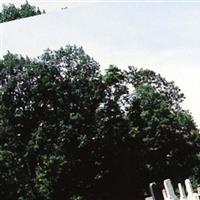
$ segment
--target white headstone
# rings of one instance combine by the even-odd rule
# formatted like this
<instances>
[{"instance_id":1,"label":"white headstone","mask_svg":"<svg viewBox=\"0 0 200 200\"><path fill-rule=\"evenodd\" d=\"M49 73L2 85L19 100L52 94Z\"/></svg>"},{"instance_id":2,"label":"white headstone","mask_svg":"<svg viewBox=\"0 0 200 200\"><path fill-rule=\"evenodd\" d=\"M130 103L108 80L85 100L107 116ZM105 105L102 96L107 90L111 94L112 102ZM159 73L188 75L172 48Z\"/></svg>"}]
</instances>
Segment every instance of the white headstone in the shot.
<instances>
[{"instance_id":1,"label":"white headstone","mask_svg":"<svg viewBox=\"0 0 200 200\"><path fill-rule=\"evenodd\" d=\"M171 180L170 179L166 179L165 181L164 179L164 185L167 197L167 200L179 200L177 196L175 194L173 187L171 183Z\"/></svg>"},{"instance_id":2,"label":"white headstone","mask_svg":"<svg viewBox=\"0 0 200 200\"><path fill-rule=\"evenodd\" d=\"M153 200L153 198L151 197L146 197L145 200Z\"/></svg>"},{"instance_id":3,"label":"white headstone","mask_svg":"<svg viewBox=\"0 0 200 200\"><path fill-rule=\"evenodd\" d=\"M193 192L193 189L191 183L189 179L186 179L185 182L185 184L187 192L187 200L199 200L199 198L198 194Z\"/></svg>"},{"instance_id":4,"label":"white headstone","mask_svg":"<svg viewBox=\"0 0 200 200\"><path fill-rule=\"evenodd\" d=\"M197 192L200 197L200 186L197 187Z\"/></svg>"},{"instance_id":5,"label":"white headstone","mask_svg":"<svg viewBox=\"0 0 200 200\"><path fill-rule=\"evenodd\" d=\"M165 200L167 200L167 195L165 189L163 189L162 192L164 199Z\"/></svg>"},{"instance_id":6,"label":"white headstone","mask_svg":"<svg viewBox=\"0 0 200 200\"><path fill-rule=\"evenodd\" d=\"M180 196L180 200L187 200L187 199L184 189L181 184L182 183L178 183L178 185Z\"/></svg>"}]
</instances>

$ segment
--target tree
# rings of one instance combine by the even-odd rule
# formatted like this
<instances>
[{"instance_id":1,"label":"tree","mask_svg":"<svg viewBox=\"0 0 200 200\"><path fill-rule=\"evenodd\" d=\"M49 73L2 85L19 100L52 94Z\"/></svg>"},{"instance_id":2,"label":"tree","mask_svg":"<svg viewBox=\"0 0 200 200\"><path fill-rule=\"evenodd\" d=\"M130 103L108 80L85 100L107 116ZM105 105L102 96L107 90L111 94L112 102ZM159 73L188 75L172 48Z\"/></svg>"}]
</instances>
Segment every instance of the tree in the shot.
<instances>
[{"instance_id":1,"label":"tree","mask_svg":"<svg viewBox=\"0 0 200 200\"><path fill-rule=\"evenodd\" d=\"M0 14L0 23L6 22L22 18L24 18L32 16L39 15L43 13L45 13L45 11L40 11L40 9L35 7L36 6L31 6L27 1L26 3L21 5L20 8L18 8L13 4L3 5L3 8L1 13Z\"/></svg>"},{"instance_id":2,"label":"tree","mask_svg":"<svg viewBox=\"0 0 200 200\"><path fill-rule=\"evenodd\" d=\"M160 76L149 70L138 70L131 67L128 73L128 82L134 86L135 90L135 96L131 101L128 113L129 119L132 123L132 129L131 133L137 142L141 142L137 151L142 161L141 165L146 167L141 171L141 175L146 174L145 179L149 178L149 182L153 180L161 183L165 179L171 177L176 182L183 182L183 180L194 173L193 167L199 165L199 161L198 157L200 144L199 136L199 132L197 129L192 117L189 112L182 109L180 105L184 99L184 95L181 93L179 88L175 86L173 82L168 82Z\"/></svg>"},{"instance_id":3,"label":"tree","mask_svg":"<svg viewBox=\"0 0 200 200\"><path fill-rule=\"evenodd\" d=\"M180 104L184 97L177 86L151 71L130 67L128 71L123 71L112 65L107 70L103 76L100 72L99 65L80 48L73 46L67 46L56 51L46 50L43 55L36 59L25 58L21 56L8 53L0 63L0 181L0 198L7 200L27 200L79 199L90 200L97 199L101 200L114 199L118 200L125 199L143 199L149 182L153 180L160 182L165 178L171 177L175 182L192 175L197 182L200 177L196 173L199 169L198 153L200 148L199 144L199 133L190 114L181 108Z\"/></svg>"}]
</instances>

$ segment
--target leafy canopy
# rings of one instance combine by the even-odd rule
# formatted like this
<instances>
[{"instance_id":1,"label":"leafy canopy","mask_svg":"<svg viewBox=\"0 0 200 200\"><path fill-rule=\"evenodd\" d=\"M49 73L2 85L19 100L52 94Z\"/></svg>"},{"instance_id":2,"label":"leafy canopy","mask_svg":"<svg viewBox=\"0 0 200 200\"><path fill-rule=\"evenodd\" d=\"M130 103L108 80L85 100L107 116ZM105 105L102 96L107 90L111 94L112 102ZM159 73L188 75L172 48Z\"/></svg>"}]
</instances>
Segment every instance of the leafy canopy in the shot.
<instances>
[{"instance_id":1,"label":"leafy canopy","mask_svg":"<svg viewBox=\"0 0 200 200\"><path fill-rule=\"evenodd\" d=\"M175 86L173 82L167 82L164 78L152 71L130 67L125 71L111 65L103 76L100 72L99 64L85 53L82 48L74 46L67 46L56 51L46 50L43 55L36 59L31 59L9 53L0 61L0 197L5 200L54 200L79 199L92 200L97 199L101 200L114 199L118 200L143 199L145 194L148 190L148 184L151 180L160 182L165 178L172 178L176 183L192 175L197 182L199 178L199 161L198 156L200 148L199 133L190 113L180 108L184 97L179 88Z\"/></svg>"},{"instance_id":2,"label":"leafy canopy","mask_svg":"<svg viewBox=\"0 0 200 200\"><path fill-rule=\"evenodd\" d=\"M20 8L17 8L14 4L10 4L6 5L3 4L2 12L0 12L0 23L6 22L18 19L29 17L42 14L46 12L44 10L42 11L38 8L29 4L27 0L26 3L21 5Z\"/></svg>"}]
</instances>

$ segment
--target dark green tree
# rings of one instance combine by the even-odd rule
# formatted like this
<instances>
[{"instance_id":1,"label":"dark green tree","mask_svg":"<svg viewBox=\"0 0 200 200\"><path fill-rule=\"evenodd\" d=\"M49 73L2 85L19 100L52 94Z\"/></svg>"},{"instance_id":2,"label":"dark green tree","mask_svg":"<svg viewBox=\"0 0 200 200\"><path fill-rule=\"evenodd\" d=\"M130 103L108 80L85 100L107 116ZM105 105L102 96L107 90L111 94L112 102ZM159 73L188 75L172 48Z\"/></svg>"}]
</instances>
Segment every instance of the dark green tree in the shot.
<instances>
[{"instance_id":1,"label":"dark green tree","mask_svg":"<svg viewBox=\"0 0 200 200\"><path fill-rule=\"evenodd\" d=\"M3 5L2 12L0 14L0 23L6 22L18 19L23 18L29 17L42 14L43 13L45 13L45 11L40 11L40 9L35 7L35 6L30 5L27 0L27 2L26 3L21 5L20 8L18 8L13 4Z\"/></svg>"},{"instance_id":2,"label":"dark green tree","mask_svg":"<svg viewBox=\"0 0 200 200\"><path fill-rule=\"evenodd\" d=\"M198 154L200 149L199 133L189 112L182 109L181 104L184 98L178 87L151 71L130 67L128 71L123 71L112 65L107 70L103 76L100 72L99 65L80 48L73 46L67 46L56 51L46 50L43 55L36 59L31 59L9 53L0 61L0 197L5 200L52 200L56 199L63 200L69 199L100 200L114 199L116 200L143 199L150 181L156 181L160 183L164 178L172 178L176 183L191 175L196 182L200 178L198 174L199 166Z\"/></svg>"},{"instance_id":3,"label":"dark green tree","mask_svg":"<svg viewBox=\"0 0 200 200\"><path fill-rule=\"evenodd\" d=\"M141 162L140 165L145 168L140 167L141 178L145 173L143 184L147 182L156 181L161 183L163 180L170 177L176 182L183 182L188 177L194 174L194 166L199 166L199 161L198 157L200 145L200 141L199 132L189 111L184 110L181 108L181 104L184 99L184 95L181 93L179 88L175 86L173 82L168 82L160 76L149 70L138 70L135 68L129 68L128 74L128 82L134 87L134 97L131 99L128 110L128 115L131 126L131 134L137 142L139 144L137 152ZM145 184L141 187L145 188Z\"/></svg>"}]
</instances>

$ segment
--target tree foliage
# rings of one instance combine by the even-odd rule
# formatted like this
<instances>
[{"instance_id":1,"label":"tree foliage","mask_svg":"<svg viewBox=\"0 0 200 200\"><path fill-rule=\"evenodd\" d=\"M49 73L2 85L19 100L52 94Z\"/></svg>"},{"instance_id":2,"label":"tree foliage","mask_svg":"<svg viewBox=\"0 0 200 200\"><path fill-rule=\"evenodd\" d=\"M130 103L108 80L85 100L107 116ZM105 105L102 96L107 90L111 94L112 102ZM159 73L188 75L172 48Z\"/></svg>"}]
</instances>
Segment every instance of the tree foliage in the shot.
<instances>
[{"instance_id":1,"label":"tree foliage","mask_svg":"<svg viewBox=\"0 0 200 200\"><path fill-rule=\"evenodd\" d=\"M104 75L100 74L99 64L91 58L80 48L73 46L67 46L56 51L46 50L43 55L36 59L25 58L21 56L8 53L0 63L0 182L0 197L5 200L55 200L77 199L92 200L97 199L101 200L114 199L118 200L125 199L142 199L150 181L160 182L165 178L171 178L176 182L192 175L196 181L200 178L197 174L199 167L198 153L200 149L199 142L199 133L190 113L182 109L180 104L184 99L183 95L173 82L167 82L164 78L149 70L138 69L131 67L124 72L111 64Z\"/></svg>"},{"instance_id":2,"label":"tree foliage","mask_svg":"<svg viewBox=\"0 0 200 200\"><path fill-rule=\"evenodd\" d=\"M22 18L30 17L32 16L39 15L46 12L44 10L42 11L38 8L29 4L28 1L26 3L21 5L20 8L18 8L13 4L3 5L2 12L0 12L0 23L6 22Z\"/></svg>"}]
</instances>

